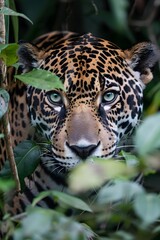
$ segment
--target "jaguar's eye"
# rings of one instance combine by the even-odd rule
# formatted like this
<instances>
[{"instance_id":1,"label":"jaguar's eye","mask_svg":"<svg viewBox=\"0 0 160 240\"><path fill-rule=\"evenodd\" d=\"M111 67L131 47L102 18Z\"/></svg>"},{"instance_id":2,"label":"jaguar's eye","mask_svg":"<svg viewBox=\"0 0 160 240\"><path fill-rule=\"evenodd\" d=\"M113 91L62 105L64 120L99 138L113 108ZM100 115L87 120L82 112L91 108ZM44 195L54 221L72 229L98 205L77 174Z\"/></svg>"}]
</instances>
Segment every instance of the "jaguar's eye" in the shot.
<instances>
[{"instance_id":1,"label":"jaguar's eye","mask_svg":"<svg viewBox=\"0 0 160 240\"><path fill-rule=\"evenodd\" d=\"M102 102L107 103L111 103L116 99L117 95L117 93L115 92L110 91L112 92L105 92L102 98Z\"/></svg>"},{"instance_id":2,"label":"jaguar's eye","mask_svg":"<svg viewBox=\"0 0 160 240\"><path fill-rule=\"evenodd\" d=\"M57 104L61 104L62 102L62 96L57 92L52 92L49 96L49 100L53 103Z\"/></svg>"}]
</instances>

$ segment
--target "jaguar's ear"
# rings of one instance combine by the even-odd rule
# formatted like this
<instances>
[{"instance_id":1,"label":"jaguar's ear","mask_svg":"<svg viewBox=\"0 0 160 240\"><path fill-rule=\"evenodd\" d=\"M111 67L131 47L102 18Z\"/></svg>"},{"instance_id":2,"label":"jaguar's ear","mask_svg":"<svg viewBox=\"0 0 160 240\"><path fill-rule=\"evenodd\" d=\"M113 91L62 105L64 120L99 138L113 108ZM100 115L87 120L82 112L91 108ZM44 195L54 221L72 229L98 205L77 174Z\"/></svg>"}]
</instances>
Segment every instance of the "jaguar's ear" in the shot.
<instances>
[{"instance_id":1,"label":"jaguar's ear","mask_svg":"<svg viewBox=\"0 0 160 240\"><path fill-rule=\"evenodd\" d=\"M43 59L44 51L43 51L36 46L30 43L21 43L20 41L19 45L20 44L17 54L18 54L20 66L21 64L23 68L24 73L25 72L32 70L34 68L38 68Z\"/></svg>"},{"instance_id":2,"label":"jaguar's ear","mask_svg":"<svg viewBox=\"0 0 160 240\"><path fill-rule=\"evenodd\" d=\"M143 42L138 44L137 44L130 49L128 49L124 51L125 53L126 59L129 64L133 70L139 72L141 81L145 84L149 83L153 78L152 69L157 61L160 59L160 51L157 46L151 43Z\"/></svg>"}]
</instances>

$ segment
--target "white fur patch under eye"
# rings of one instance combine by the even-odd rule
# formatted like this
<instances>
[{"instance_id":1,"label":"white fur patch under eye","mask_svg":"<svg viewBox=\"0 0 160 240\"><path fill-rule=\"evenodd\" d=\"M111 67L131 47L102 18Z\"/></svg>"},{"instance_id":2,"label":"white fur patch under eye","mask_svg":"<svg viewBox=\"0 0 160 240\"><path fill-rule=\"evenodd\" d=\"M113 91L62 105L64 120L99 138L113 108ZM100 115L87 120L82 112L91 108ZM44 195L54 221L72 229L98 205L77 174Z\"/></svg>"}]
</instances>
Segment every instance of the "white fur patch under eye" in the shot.
<instances>
[{"instance_id":1,"label":"white fur patch under eye","mask_svg":"<svg viewBox=\"0 0 160 240\"><path fill-rule=\"evenodd\" d=\"M61 110L61 107L59 106L55 107L54 106L54 110L58 112L62 111Z\"/></svg>"},{"instance_id":2,"label":"white fur patch under eye","mask_svg":"<svg viewBox=\"0 0 160 240\"><path fill-rule=\"evenodd\" d=\"M104 107L105 112L106 111L108 111L111 107L112 106L106 105Z\"/></svg>"}]
</instances>

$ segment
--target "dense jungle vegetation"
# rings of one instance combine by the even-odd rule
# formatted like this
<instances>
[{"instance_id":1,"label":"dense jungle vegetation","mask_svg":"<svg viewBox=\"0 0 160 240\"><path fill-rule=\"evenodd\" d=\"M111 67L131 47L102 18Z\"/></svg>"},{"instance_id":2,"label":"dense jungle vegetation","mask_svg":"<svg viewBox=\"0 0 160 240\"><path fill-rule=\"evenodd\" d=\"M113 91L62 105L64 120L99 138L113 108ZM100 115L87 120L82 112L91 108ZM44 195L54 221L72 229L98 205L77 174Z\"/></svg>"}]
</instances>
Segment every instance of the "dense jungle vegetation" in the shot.
<instances>
[{"instance_id":1,"label":"dense jungle vegetation","mask_svg":"<svg viewBox=\"0 0 160 240\"><path fill-rule=\"evenodd\" d=\"M132 146L121 151L120 156L123 160L116 162L112 159L105 162L100 160L96 162L97 168L104 169L103 174L99 174L98 171L93 171L87 163L74 170L69 180L69 190L72 194L67 194L59 192L53 190L41 193L23 215L11 217L3 211L4 207L4 201L3 194L9 191L13 186L15 180L17 188L22 187L24 182L24 177L32 173L35 167L36 161L33 156L36 152L29 156L33 161L33 166L31 166L27 173L22 172L24 168L21 160L25 153L21 150L26 148L26 142L22 142L19 148L15 151L19 158L17 165L20 181L15 178L8 178L8 166L0 172L0 207L1 213L0 226L7 224L8 228L7 233L2 239L9 240L11 236L16 240L83 240L87 239L110 240L156 240L160 239L160 159L160 74L159 63L154 70L154 79L146 88L144 92L144 111L140 125L136 130L130 140ZM64 30L82 33L89 32L99 37L104 38L113 42L123 49L129 48L136 43L143 41L151 41L160 47L160 0L47 0L5 0L5 6L8 9L3 9L3 1L1 0L0 16L5 16L5 26L6 35L4 40L2 34L2 21L0 29L0 78L0 119L7 122L6 113L9 97L6 91L3 83L5 71L4 67L16 64L17 60L16 54L18 41L23 40L30 41L36 37L44 33L55 30ZM43 209L36 206L36 203L48 195L53 196L60 205L57 209ZM96 189L96 193L91 201L88 198L88 192L93 190L93 185ZM66 212L69 207L74 213L72 216L66 216ZM5 102L2 109L2 97ZM5 137L0 132L0 138ZM88 176L91 176L92 181L89 181ZM14 171L14 165L12 161L13 166L12 171ZM15 10L12 13L10 9ZM28 21L28 17L32 22Z\"/></svg>"}]
</instances>

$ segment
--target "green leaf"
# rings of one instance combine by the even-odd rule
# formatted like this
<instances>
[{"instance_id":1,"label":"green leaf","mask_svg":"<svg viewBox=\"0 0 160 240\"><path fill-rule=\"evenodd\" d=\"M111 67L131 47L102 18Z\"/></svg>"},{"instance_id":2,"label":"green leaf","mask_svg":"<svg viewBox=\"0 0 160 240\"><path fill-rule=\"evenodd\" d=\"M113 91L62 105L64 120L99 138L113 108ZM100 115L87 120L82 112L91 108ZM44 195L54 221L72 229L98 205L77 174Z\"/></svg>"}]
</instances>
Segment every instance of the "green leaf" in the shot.
<instances>
[{"instance_id":1,"label":"green leaf","mask_svg":"<svg viewBox=\"0 0 160 240\"><path fill-rule=\"evenodd\" d=\"M1 9L0 7L0 14L2 14L12 16L18 16L23 18L27 20L32 24L34 23L28 18L28 17L21 13L19 13L11 9L6 7L2 7Z\"/></svg>"},{"instance_id":2,"label":"green leaf","mask_svg":"<svg viewBox=\"0 0 160 240\"><path fill-rule=\"evenodd\" d=\"M78 209L85 211L92 212L92 210L90 208L85 202L78 198L62 192L54 191L46 191L41 193L34 199L34 200L32 204L32 206L34 206L40 201L44 198L48 196L52 196L54 198L60 203L62 203L72 207Z\"/></svg>"},{"instance_id":3,"label":"green leaf","mask_svg":"<svg viewBox=\"0 0 160 240\"><path fill-rule=\"evenodd\" d=\"M26 140L17 145L14 149L14 151L15 159L18 171L20 182L23 189L24 186L24 178L32 174L36 168L39 163L40 159L40 147L37 145L32 141ZM0 172L0 177L11 177L12 175L10 167L8 162L7 160L3 168Z\"/></svg>"},{"instance_id":4,"label":"green leaf","mask_svg":"<svg viewBox=\"0 0 160 240\"><path fill-rule=\"evenodd\" d=\"M2 117L6 112L8 108L9 99L9 95L7 91L3 89L0 88L0 118L2 118Z\"/></svg>"},{"instance_id":5,"label":"green leaf","mask_svg":"<svg viewBox=\"0 0 160 240\"><path fill-rule=\"evenodd\" d=\"M93 239L95 235L88 226L79 223L71 218L65 216L57 211L57 212L52 209L44 209L36 207L29 207L27 210L27 216L22 219L21 220L21 224L18 224L21 226L16 227L15 231L14 232L14 239L17 240L27 239L34 240L45 240L49 239L62 240L80 240Z\"/></svg>"},{"instance_id":6,"label":"green leaf","mask_svg":"<svg viewBox=\"0 0 160 240\"><path fill-rule=\"evenodd\" d=\"M160 148L160 115L158 112L158 114L151 116L145 119L144 121L138 129L136 133L135 140L136 146L139 154L143 156L144 156L154 151L159 148ZM146 135L147 132L147 137Z\"/></svg>"},{"instance_id":7,"label":"green leaf","mask_svg":"<svg viewBox=\"0 0 160 240\"><path fill-rule=\"evenodd\" d=\"M72 206L74 208L79 209L85 211L92 212L92 211L88 205L83 201L80 199L76 197L74 197L62 192L54 191L54 197L56 197L59 201L68 205L68 206Z\"/></svg>"},{"instance_id":8,"label":"green leaf","mask_svg":"<svg viewBox=\"0 0 160 240\"><path fill-rule=\"evenodd\" d=\"M113 202L122 201L128 201L132 200L135 196L140 194L144 192L144 189L140 185L135 182L126 181L116 180L111 185L107 184L103 187L101 189L98 194L98 201L100 204L104 204Z\"/></svg>"},{"instance_id":9,"label":"green leaf","mask_svg":"<svg viewBox=\"0 0 160 240\"><path fill-rule=\"evenodd\" d=\"M160 225L158 225L158 226L154 228L153 233L155 234L160 233Z\"/></svg>"},{"instance_id":10,"label":"green leaf","mask_svg":"<svg viewBox=\"0 0 160 240\"><path fill-rule=\"evenodd\" d=\"M29 208L29 211L26 212L28 213L25 219L24 217L22 220L22 224L23 230L21 233L22 235L20 239L26 239L25 236L31 237L32 236L36 237L34 238L35 240L38 235L39 238L36 239L43 239L39 236L43 237L43 234L45 234L51 230L52 225L52 221L53 215L52 217L52 212L45 209L37 208Z\"/></svg>"},{"instance_id":11,"label":"green leaf","mask_svg":"<svg viewBox=\"0 0 160 240\"><path fill-rule=\"evenodd\" d=\"M22 81L27 84L40 89L47 90L51 90L55 89L55 88L64 90L64 87L60 79L55 75L52 72L41 69L33 69L32 71L21 75L15 75L16 78Z\"/></svg>"},{"instance_id":12,"label":"green leaf","mask_svg":"<svg viewBox=\"0 0 160 240\"><path fill-rule=\"evenodd\" d=\"M5 63L7 66L11 66L17 62L18 61L18 57L16 53L17 53L18 45L19 44L13 43L11 44L0 44L0 59L2 59Z\"/></svg>"},{"instance_id":13,"label":"green leaf","mask_svg":"<svg viewBox=\"0 0 160 240\"><path fill-rule=\"evenodd\" d=\"M5 193L6 192L13 188L15 185L13 180L7 179L0 179L0 191Z\"/></svg>"},{"instance_id":14,"label":"green leaf","mask_svg":"<svg viewBox=\"0 0 160 240\"><path fill-rule=\"evenodd\" d=\"M18 16L11 16L12 25L13 25L14 40L16 42L18 42L18 38L19 34L18 35L19 31L19 27ZM16 12L16 10L15 1L11 0L9 0L9 4L10 8Z\"/></svg>"},{"instance_id":15,"label":"green leaf","mask_svg":"<svg viewBox=\"0 0 160 240\"><path fill-rule=\"evenodd\" d=\"M32 141L26 141L28 140L21 142L20 144L15 147L14 152L19 176L21 183L23 183L25 177L26 177L32 174L36 168L40 161L40 153L41 155L40 147L37 145Z\"/></svg>"},{"instance_id":16,"label":"green leaf","mask_svg":"<svg viewBox=\"0 0 160 240\"><path fill-rule=\"evenodd\" d=\"M121 230L117 231L114 233L113 234L112 239L123 240L135 240L134 234L133 236L131 233L127 233L126 231L121 231L123 230L119 231Z\"/></svg>"},{"instance_id":17,"label":"green leaf","mask_svg":"<svg viewBox=\"0 0 160 240\"><path fill-rule=\"evenodd\" d=\"M133 204L133 205L135 212L140 219L145 223L143 224L151 224L155 222L160 216L160 199L158 195L152 194L144 194L146 193L138 195L137 195Z\"/></svg>"},{"instance_id":18,"label":"green leaf","mask_svg":"<svg viewBox=\"0 0 160 240\"><path fill-rule=\"evenodd\" d=\"M137 166L139 163L139 159L134 155L130 153L126 152L122 150L121 153L121 154L125 160L127 165L130 166Z\"/></svg>"},{"instance_id":19,"label":"green leaf","mask_svg":"<svg viewBox=\"0 0 160 240\"><path fill-rule=\"evenodd\" d=\"M77 192L85 191L99 187L108 180L118 178L127 178L135 176L137 170L133 167L128 166L123 162L113 160L94 158L92 163L90 160L85 163L80 164L76 167L73 170L69 177L69 186L72 191Z\"/></svg>"}]
</instances>

